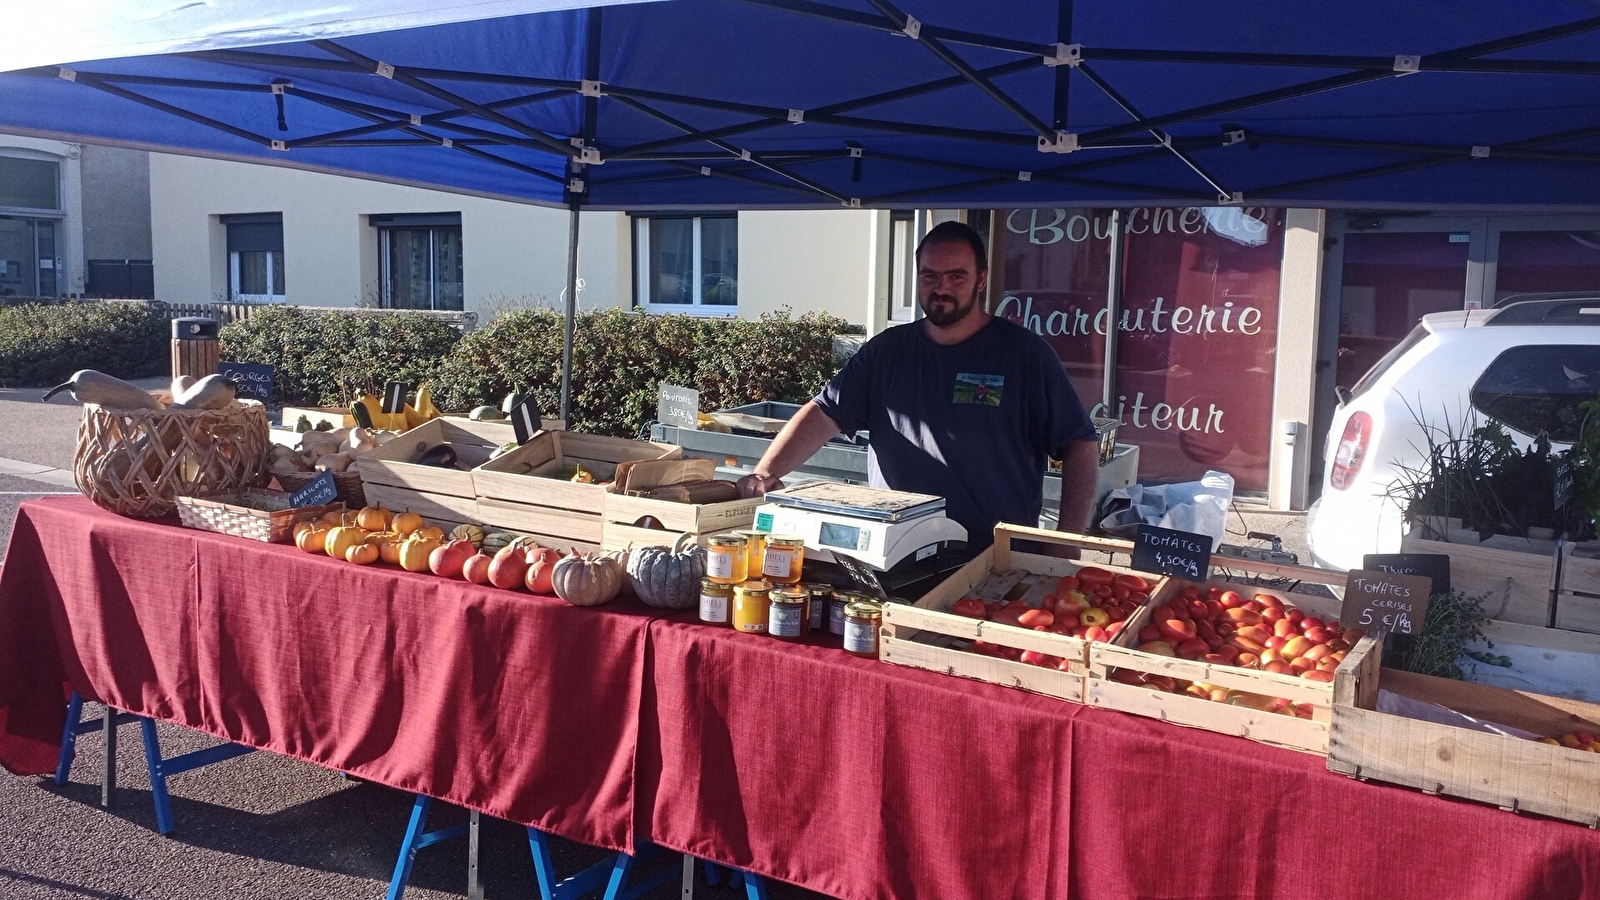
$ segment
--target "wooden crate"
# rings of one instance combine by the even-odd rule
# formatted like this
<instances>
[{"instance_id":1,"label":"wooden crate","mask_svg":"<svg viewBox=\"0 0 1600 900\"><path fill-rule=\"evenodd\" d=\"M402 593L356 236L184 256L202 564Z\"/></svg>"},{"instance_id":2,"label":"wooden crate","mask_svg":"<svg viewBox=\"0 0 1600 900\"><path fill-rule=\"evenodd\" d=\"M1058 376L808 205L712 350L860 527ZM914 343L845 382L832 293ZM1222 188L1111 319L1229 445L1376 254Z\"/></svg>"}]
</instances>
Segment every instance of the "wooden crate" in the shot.
<instances>
[{"instance_id":1,"label":"wooden crate","mask_svg":"<svg viewBox=\"0 0 1600 900\"><path fill-rule=\"evenodd\" d=\"M1554 596L1557 586L1558 561L1555 554L1542 554L1469 544L1451 543L1424 539L1414 530L1402 539L1401 552L1443 554L1451 557L1451 583L1453 588L1469 595L1488 594L1485 606L1491 618L1530 625L1547 626L1553 624Z\"/></svg>"},{"instance_id":2,"label":"wooden crate","mask_svg":"<svg viewBox=\"0 0 1600 900\"><path fill-rule=\"evenodd\" d=\"M1446 707L1464 715L1553 738L1581 729L1600 734L1600 704L1439 678L1373 667L1378 676L1358 687L1350 685L1342 669L1338 675L1327 768L1357 778L1375 780L1600 827L1600 754L1509 736L1399 716L1378 710L1378 689ZM1600 639L1549 629L1529 629L1521 632L1549 642L1549 652L1583 651L1600 654ZM1367 649L1372 662L1381 662L1381 644Z\"/></svg>"},{"instance_id":3,"label":"wooden crate","mask_svg":"<svg viewBox=\"0 0 1600 900\"><path fill-rule=\"evenodd\" d=\"M427 492L376 484L367 484L362 487L368 504L379 505L397 512L404 511L416 512L433 524L449 529L459 524L477 524L481 521L475 498Z\"/></svg>"},{"instance_id":4,"label":"wooden crate","mask_svg":"<svg viewBox=\"0 0 1600 900\"><path fill-rule=\"evenodd\" d=\"M1600 560L1586 555L1579 555L1580 545L1564 543L1560 547L1559 587L1555 600L1554 624L1557 628L1596 633L1600 633ZM1584 545L1581 550L1587 552L1589 548Z\"/></svg>"},{"instance_id":5,"label":"wooden crate","mask_svg":"<svg viewBox=\"0 0 1600 900\"><path fill-rule=\"evenodd\" d=\"M607 484L620 463L646 459L681 458L682 448L674 445L568 432L543 432L515 450L479 466L472 472L473 492L477 496L479 512L485 523L525 532L557 541L571 540L597 547L603 542L603 509L609 493ZM576 463L592 472L597 483L578 483L553 476Z\"/></svg>"},{"instance_id":6,"label":"wooden crate","mask_svg":"<svg viewBox=\"0 0 1600 900\"><path fill-rule=\"evenodd\" d=\"M503 422L475 422L467 419L449 420L441 417L429 421L398 436L360 457L356 464L368 497L372 498L372 486L385 486L459 498L472 501L476 496L472 469L489 461L490 455L509 438L510 427ZM427 466L411 462L421 446L431 446L447 442L455 451L459 460L454 468Z\"/></svg>"},{"instance_id":7,"label":"wooden crate","mask_svg":"<svg viewBox=\"0 0 1600 900\"><path fill-rule=\"evenodd\" d=\"M1078 547L1074 536L1052 531L1003 524L996 527L995 542L912 605L895 603L885 605L880 642L880 658L886 662L1021 688L1075 702L1084 701L1088 641L1079 638L956 615L948 611L958 599L969 596L1030 601L1053 592L1057 579L1080 570L1085 564L1016 550L1012 543L1021 540ZM982 641L1004 647L1040 652L1067 661L1066 671L984 655L964 649L971 641ZM1152 602L1163 602L1168 581L1145 575L1153 583ZM1113 566L1100 566L1123 574L1131 571Z\"/></svg>"},{"instance_id":8,"label":"wooden crate","mask_svg":"<svg viewBox=\"0 0 1600 900\"><path fill-rule=\"evenodd\" d=\"M1185 726L1241 736L1251 740L1315 754L1326 754L1336 683L1309 681L1296 676L1147 653L1135 649L1138 632L1162 604L1153 601L1137 614L1111 644L1093 644L1089 649L1087 700L1088 704L1155 718ZM1163 676L1184 682L1199 682L1270 698L1281 698L1311 707L1312 718L1305 719L1283 713L1227 704L1114 680L1116 670ZM1236 590L1244 595L1271 594L1309 614L1337 623L1341 603L1335 599L1213 580L1204 585ZM1228 568L1318 583L1343 584L1344 574L1330 571L1229 559ZM1352 648L1338 670L1355 672L1350 683L1360 685L1368 676L1361 673L1363 649L1377 641L1368 635ZM1181 585L1174 583L1171 595L1175 597Z\"/></svg>"},{"instance_id":9,"label":"wooden crate","mask_svg":"<svg viewBox=\"0 0 1600 900\"><path fill-rule=\"evenodd\" d=\"M286 407L282 409L281 423L284 428L293 430L302 414L314 426L325 421L334 429L354 427L356 423L348 407ZM463 422L502 427L505 437L501 444L514 440L514 431L509 419L489 420L473 420L466 415L446 414L440 417L452 422ZM565 421L558 418L546 418L541 420L541 430L565 430Z\"/></svg>"},{"instance_id":10,"label":"wooden crate","mask_svg":"<svg viewBox=\"0 0 1600 900\"><path fill-rule=\"evenodd\" d=\"M602 512L602 544L607 549L626 549L629 545L642 546L670 543L681 533L692 533L702 545L710 534L751 527L754 521L755 509L766 500L761 497L747 498L722 502L694 504L608 493L604 498ZM661 523L662 529L643 528L633 524L646 516L653 516Z\"/></svg>"}]
</instances>

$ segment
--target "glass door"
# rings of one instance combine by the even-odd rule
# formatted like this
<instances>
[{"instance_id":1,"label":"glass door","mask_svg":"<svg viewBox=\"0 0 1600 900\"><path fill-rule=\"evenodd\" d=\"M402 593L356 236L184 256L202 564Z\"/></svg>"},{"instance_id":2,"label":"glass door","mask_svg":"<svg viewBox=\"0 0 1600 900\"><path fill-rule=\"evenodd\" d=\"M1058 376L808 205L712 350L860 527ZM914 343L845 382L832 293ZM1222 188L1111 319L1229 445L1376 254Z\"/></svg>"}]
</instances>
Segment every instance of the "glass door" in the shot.
<instances>
[{"instance_id":1,"label":"glass door","mask_svg":"<svg viewBox=\"0 0 1600 900\"><path fill-rule=\"evenodd\" d=\"M37 262L37 295L43 297L52 297L57 295L62 260L57 256L57 248L55 223L49 220L35 219L34 223L35 227L35 250Z\"/></svg>"},{"instance_id":2,"label":"glass door","mask_svg":"<svg viewBox=\"0 0 1600 900\"><path fill-rule=\"evenodd\" d=\"M1338 402L1338 390L1349 388L1378 360L1409 333L1422 316L1436 312L1489 305L1493 300L1486 295L1486 259L1491 255L1487 217L1437 217L1358 213L1330 214L1325 258L1313 444L1312 493L1319 491L1327 433Z\"/></svg>"}]
</instances>

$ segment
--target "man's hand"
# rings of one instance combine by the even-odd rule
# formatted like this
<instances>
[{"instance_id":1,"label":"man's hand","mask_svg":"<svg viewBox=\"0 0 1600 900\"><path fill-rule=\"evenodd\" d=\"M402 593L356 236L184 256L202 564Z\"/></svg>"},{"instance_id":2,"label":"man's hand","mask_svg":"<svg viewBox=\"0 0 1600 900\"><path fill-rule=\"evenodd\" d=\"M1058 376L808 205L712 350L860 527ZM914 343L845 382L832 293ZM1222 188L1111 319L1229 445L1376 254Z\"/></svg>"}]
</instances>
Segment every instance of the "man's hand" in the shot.
<instances>
[{"instance_id":1,"label":"man's hand","mask_svg":"<svg viewBox=\"0 0 1600 900\"><path fill-rule=\"evenodd\" d=\"M756 472L739 479L737 483L741 497L747 498L764 496L768 491L784 488L784 484L780 478L774 475L760 472Z\"/></svg>"}]
</instances>

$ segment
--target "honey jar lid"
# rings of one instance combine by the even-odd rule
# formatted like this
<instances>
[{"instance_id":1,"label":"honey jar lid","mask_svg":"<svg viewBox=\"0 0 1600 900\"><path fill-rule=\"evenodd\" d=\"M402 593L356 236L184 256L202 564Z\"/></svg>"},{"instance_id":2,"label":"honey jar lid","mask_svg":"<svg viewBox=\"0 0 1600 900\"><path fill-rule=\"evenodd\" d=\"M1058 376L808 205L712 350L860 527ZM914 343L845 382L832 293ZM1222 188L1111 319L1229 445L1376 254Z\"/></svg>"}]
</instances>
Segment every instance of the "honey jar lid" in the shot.
<instances>
[{"instance_id":1,"label":"honey jar lid","mask_svg":"<svg viewBox=\"0 0 1600 900\"><path fill-rule=\"evenodd\" d=\"M877 601L864 599L850 601L846 606L844 612L847 617L868 619L881 618L883 605Z\"/></svg>"},{"instance_id":2,"label":"honey jar lid","mask_svg":"<svg viewBox=\"0 0 1600 900\"><path fill-rule=\"evenodd\" d=\"M810 597L809 591L795 586L785 586L772 589L770 596L775 601L781 600L785 602L802 603L806 602Z\"/></svg>"},{"instance_id":3,"label":"honey jar lid","mask_svg":"<svg viewBox=\"0 0 1600 900\"><path fill-rule=\"evenodd\" d=\"M708 545L723 547L743 547L747 542L745 537L737 534L732 534L724 533L712 535L707 538Z\"/></svg>"},{"instance_id":4,"label":"honey jar lid","mask_svg":"<svg viewBox=\"0 0 1600 900\"><path fill-rule=\"evenodd\" d=\"M733 586L726 583L718 581L709 577L704 577L701 581L701 587L702 591L712 591L716 593L727 591L731 592Z\"/></svg>"},{"instance_id":5,"label":"honey jar lid","mask_svg":"<svg viewBox=\"0 0 1600 900\"><path fill-rule=\"evenodd\" d=\"M766 581L760 580L752 580L735 585L734 591L747 594L767 594L770 590L770 586Z\"/></svg>"}]
</instances>

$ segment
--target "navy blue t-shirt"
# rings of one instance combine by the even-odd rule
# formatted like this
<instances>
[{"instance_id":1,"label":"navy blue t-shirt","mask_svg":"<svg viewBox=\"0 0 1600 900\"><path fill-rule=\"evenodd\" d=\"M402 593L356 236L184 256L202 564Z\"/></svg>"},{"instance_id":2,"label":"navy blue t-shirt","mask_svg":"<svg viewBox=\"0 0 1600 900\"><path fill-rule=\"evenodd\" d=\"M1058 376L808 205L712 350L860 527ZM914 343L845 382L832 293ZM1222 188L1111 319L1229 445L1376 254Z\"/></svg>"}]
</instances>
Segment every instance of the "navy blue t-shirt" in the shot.
<instances>
[{"instance_id":1,"label":"navy blue t-shirt","mask_svg":"<svg viewBox=\"0 0 1600 900\"><path fill-rule=\"evenodd\" d=\"M996 522L1036 526L1042 507L1042 480L1048 459L1070 441L1094 437L1094 427L1054 351L1037 334L996 316L979 332L959 345L943 346L927 338L920 321L891 328L867 342L813 400L846 433L870 429L869 478L871 485L946 497L948 515L967 529L973 548L989 546Z\"/></svg>"}]
</instances>

